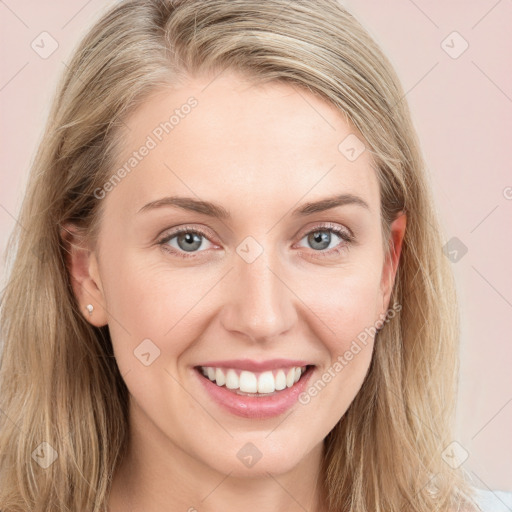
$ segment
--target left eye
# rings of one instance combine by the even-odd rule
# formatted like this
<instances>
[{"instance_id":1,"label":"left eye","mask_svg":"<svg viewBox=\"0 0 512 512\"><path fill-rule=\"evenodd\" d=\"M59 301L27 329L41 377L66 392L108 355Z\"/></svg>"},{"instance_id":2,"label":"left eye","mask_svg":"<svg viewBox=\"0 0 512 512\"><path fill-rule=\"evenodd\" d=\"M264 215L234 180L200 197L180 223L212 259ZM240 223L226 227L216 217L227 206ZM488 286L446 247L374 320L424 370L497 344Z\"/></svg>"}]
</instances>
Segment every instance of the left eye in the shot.
<instances>
[{"instance_id":1,"label":"left eye","mask_svg":"<svg viewBox=\"0 0 512 512\"><path fill-rule=\"evenodd\" d=\"M318 228L306 234L301 240L307 239L307 243L311 245L309 246L316 251L324 251L332 249L338 246L341 240L348 242L350 241L350 236L341 230L334 228ZM338 243L335 238L333 239L332 235L338 238ZM331 247L331 242L335 242L335 244Z\"/></svg>"}]
</instances>

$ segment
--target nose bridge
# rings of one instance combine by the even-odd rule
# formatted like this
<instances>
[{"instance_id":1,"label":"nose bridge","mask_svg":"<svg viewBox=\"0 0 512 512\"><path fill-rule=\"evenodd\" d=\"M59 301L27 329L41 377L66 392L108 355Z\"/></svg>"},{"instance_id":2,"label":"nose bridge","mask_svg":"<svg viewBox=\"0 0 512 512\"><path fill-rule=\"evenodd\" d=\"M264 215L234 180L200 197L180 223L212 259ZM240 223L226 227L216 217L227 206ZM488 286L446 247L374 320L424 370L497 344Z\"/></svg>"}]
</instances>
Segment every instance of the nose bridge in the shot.
<instances>
[{"instance_id":1,"label":"nose bridge","mask_svg":"<svg viewBox=\"0 0 512 512\"><path fill-rule=\"evenodd\" d=\"M235 268L229 286L232 292L225 304L224 318L223 323L225 328L232 331L237 331L255 340L263 340L275 337L290 329L295 319L295 312L292 299L293 295L284 283L285 279L278 274L282 273L275 250L260 248L261 253L252 261L244 255L243 249L258 250L255 246L251 246L249 240L249 245L241 244L239 248L240 255L236 255L234 264Z\"/></svg>"}]
</instances>

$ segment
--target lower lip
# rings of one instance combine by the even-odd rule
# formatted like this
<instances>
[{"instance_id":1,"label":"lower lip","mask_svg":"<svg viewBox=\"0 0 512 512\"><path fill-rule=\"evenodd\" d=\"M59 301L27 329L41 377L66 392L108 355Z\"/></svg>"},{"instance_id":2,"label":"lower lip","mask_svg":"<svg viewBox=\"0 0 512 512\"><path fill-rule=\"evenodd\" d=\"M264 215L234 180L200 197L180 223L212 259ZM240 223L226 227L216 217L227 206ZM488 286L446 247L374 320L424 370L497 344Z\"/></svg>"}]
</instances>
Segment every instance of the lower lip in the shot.
<instances>
[{"instance_id":1,"label":"lower lip","mask_svg":"<svg viewBox=\"0 0 512 512\"><path fill-rule=\"evenodd\" d=\"M277 392L273 395L256 397L252 396L239 395L223 386L219 386L202 375L198 369L192 369L211 398L228 412L245 418L262 419L278 416L288 410L298 401L298 397L305 389L308 381L313 373L314 367L308 367L306 372L301 376L300 380L291 387Z\"/></svg>"}]
</instances>

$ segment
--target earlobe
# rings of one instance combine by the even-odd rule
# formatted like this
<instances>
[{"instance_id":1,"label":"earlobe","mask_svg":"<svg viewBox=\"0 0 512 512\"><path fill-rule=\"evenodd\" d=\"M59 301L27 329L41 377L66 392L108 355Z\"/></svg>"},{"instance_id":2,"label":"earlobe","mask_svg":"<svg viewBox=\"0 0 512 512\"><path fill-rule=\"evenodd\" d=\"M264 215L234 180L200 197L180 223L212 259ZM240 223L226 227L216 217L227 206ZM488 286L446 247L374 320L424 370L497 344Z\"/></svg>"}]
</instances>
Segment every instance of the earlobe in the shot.
<instances>
[{"instance_id":1,"label":"earlobe","mask_svg":"<svg viewBox=\"0 0 512 512\"><path fill-rule=\"evenodd\" d=\"M105 326L108 322L108 318L106 313L105 300L101 285L96 257L95 253L92 251L86 238L78 227L71 223L67 223L61 227L61 238L66 252L65 256L66 264L72 288L82 315L86 318L88 322L97 327Z\"/></svg>"},{"instance_id":2,"label":"earlobe","mask_svg":"<svg viewBox=\"0 0 512 512\"><path fill-rule=\"evenodd\" d=\"M381 284L383 300L383 313L384 315L388 307L391 294L395 280L401 253L404 238L405 234L407 217L405 212L400 212L392 223L390 228L389 251L386 255L382 276L382 280Z\"/></svg>"}]
</instances>

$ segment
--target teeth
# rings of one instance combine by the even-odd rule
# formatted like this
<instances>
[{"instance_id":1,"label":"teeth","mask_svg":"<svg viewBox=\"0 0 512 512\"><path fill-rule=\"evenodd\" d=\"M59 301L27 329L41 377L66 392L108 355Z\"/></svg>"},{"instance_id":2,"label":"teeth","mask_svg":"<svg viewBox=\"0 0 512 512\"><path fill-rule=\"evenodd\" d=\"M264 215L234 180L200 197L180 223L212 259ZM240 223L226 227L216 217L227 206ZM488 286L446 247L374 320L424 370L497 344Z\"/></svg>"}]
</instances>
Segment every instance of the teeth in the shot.
<instances>
[{"instance_id":1,"label":"teeth","mask_svg":"<svg viewBox=\"0 0 512 512\"><path fill-rule=\"evenodd\" d=\"M260 374L258 378L258 382L257 389L258 393L273 393L275 390L275 379L271 371L267 371ZM243 390L242 387L241 385L241 390Z\"/></svg>"},{"instance_id":2,"label":"teeth","mask_svg":"<svg viewBox=\"0 0 512 512\"><path fill-rule=\"evenodd\" d=\"M286 388L286 376L284 371L280 369L277 373L275 380L275 390L282 390Z\"/></svg>"},{"instance_id":3,"label":"teeth","mask_svg":"<svg viewBox=\"0 0 512 512\"><path fill-rule=\"evenodd\" d=\"M251 372L247 371L242 371L240 374L239 383L239 387L240 391L254 393L258 391L258 380L255 374ZM233 371L232 369L228 371Z\"/></svg>"},{"instance_id":4,"label":"teeth","mask_svg":"<svg viewBox=\"0 0 512 512\"><path fill-rule=\"evenodd\" d=\"M230 369L227 372L226 376L226 380L225 384L228 389L238 389L239 387L239 383L240 381L238 376L235 371L236 370Z\"/></svg>"},{"instance_id":5,"label":"teeth","mask_svg":"<svg viewBox=\"0 0 512 512\"><path fill-rule=\"evenodd\" d=\"M295 370L296 369L292 368L288 371L286 378L286 383L287 387L291 387L294 384L295 380Z\"/></svg>"},{"instance_id":6,"label":"teeth","mask_svg":"<svg viewBox=\"0 0 512 512\"><path fill-rule=\"evenodd\" d=\"M270 371L266 371L258 374L253 372L243 370L239 371L232 369L225 369L209 367L200 367L201 371L206 378L220 386L225 385L227 389L236 390L245 393L251 393L270 394L293 386L300 378L307 368L305 367L294 367L287 369L281 369Z\"/></svg>"},{"instance_id":7,"label":"teeth","mask_svg":"<svg viewBox=\"0 0 512 512\"><path fill-rule=\"evenodd\" d=\"M216 368L215 371L215 380L217 384L217 385L221 386L225 384L225 382L226 382L224 373L220 368Z\"/></svg>"}]
</instances>

